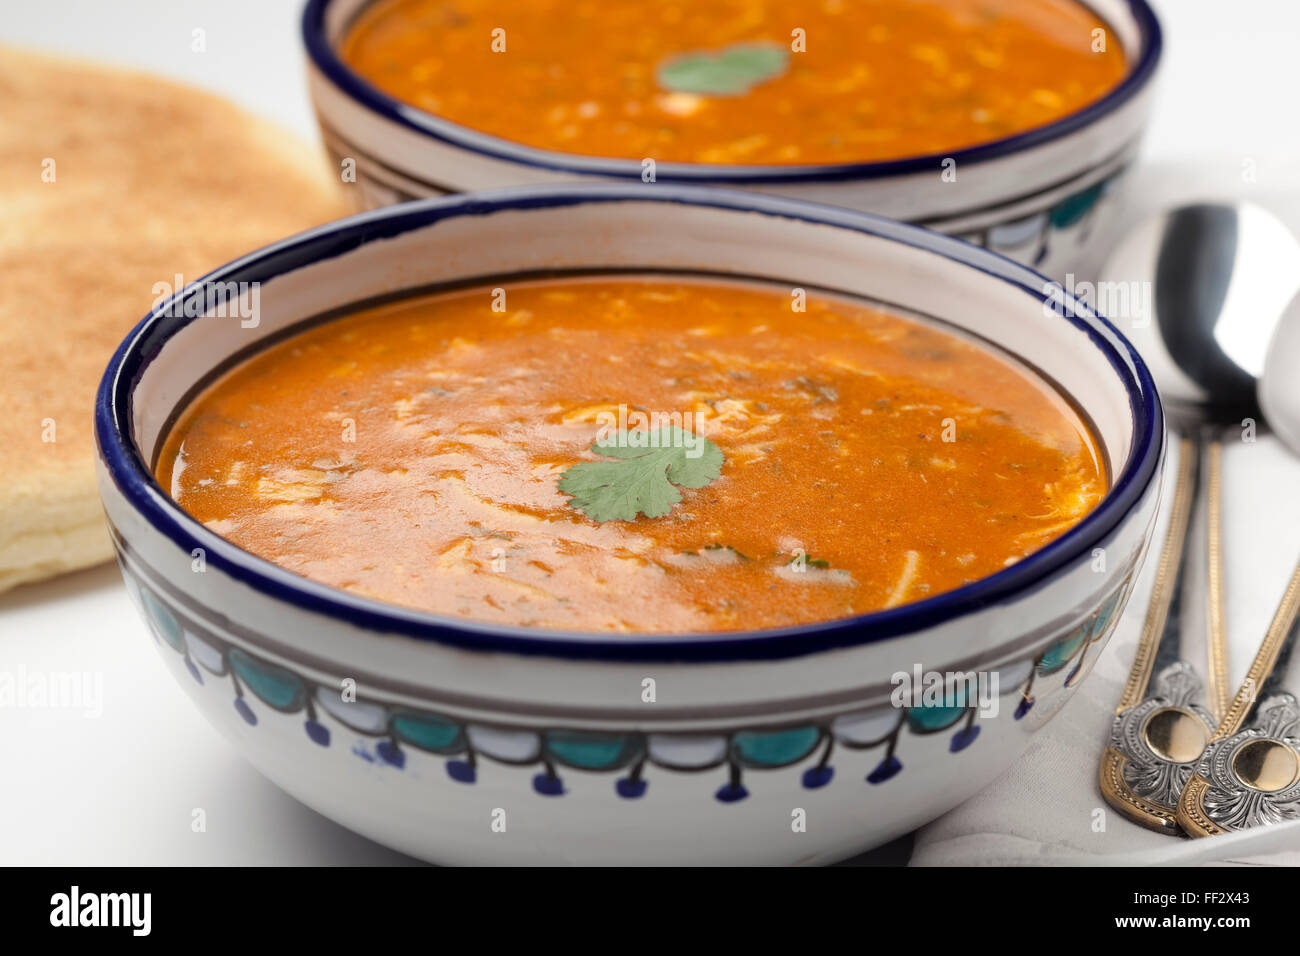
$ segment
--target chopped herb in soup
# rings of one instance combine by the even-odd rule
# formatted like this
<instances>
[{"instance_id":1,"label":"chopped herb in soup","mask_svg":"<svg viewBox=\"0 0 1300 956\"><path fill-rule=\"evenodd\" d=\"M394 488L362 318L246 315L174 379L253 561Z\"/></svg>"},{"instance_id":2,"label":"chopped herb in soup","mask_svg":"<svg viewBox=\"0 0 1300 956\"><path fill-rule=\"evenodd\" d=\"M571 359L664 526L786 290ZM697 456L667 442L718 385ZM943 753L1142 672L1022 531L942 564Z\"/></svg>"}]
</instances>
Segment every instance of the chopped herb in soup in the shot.
<instances>
[{"instance_id":1,"label":"chopped herb in soup","mask_svg":"<svg viewBox=\"0 0 1300 956\"><path fill-rule=\"evenodd\" d=\"M874 161L951 151L1052 123L1102 97L1120 83L1127 67L1118 37L1089 9L1075 0L698 0L643 3L564 0L380 0L365 8L342 41L341 57L361 76L394 97L459 124L529 146L584 155L712 164L818 164Z\"/></svg>"},{"instance_id":2,"label":"chopped herb in soup","mask_svg":"<svg viewBox=\"0 0 1300 956\"><path fill-rule=\"evenodd\" d=\"M219 378L184 412L165 444L156 473L184 510L243 548L309 578L379 600L482 621L579 630L687 632L766 628L839 618L926 598L1010 566L1069 529L1095 506L1107 486L1098 451L1083 422L1057 392L1013 360L946 329L849 300L764 285L669 276L553 278L403 300L310 327L259 352Z\"/></svg>"}]
</instances>

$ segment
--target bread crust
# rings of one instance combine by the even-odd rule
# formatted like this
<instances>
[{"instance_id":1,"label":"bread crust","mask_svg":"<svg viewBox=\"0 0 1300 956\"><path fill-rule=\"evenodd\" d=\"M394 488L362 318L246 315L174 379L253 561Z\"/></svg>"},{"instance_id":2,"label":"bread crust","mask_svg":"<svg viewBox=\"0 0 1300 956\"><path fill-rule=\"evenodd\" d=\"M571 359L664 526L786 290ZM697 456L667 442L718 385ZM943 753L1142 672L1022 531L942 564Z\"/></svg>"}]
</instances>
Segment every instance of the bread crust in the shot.
<instances>
[{"instance_id":1,"label":"bread crust","mask_svg":"<svg viewBox=\"0 0 1300 956\"><path fill-rule=\"evenodd\" d=\"M112 556L94 481L92 408L99 379L116 345L178 275L188 283L241 254L347 213L342 184L329 168L322 150L212 94L148 74L0 47L0 283L0 537L0 589L102 562Z\"/></svg>"}]
</instances>

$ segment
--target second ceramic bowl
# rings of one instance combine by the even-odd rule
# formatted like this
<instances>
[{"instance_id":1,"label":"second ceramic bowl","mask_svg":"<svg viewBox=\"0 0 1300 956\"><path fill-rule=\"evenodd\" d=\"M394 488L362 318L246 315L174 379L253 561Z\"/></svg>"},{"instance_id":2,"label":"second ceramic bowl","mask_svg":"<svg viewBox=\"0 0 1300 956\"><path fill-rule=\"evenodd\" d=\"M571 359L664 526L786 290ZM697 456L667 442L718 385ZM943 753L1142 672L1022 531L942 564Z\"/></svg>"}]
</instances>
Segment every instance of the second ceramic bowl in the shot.
<instances>
[{"instance_id":1,"label":"second ceramic bowl","mask_svg":"<svg viewBox=\"0 0 1300 956\"><path fill-rule=\"evenodd\" d=\"M793 166L733 166L681 163L658 163L655 184L696 184L748 189L767 194L839 205L922 225L997 251L1054 278L1086 270L1110 239L1124 174L1132 162L1147 119L1151 84L1163 46L1158 21L1145 0L1088 0L1087 4L1109 25L1131 64L1126 78L1104 98L1055 122L1024 133L945 153L884 162ZM638 161L589 157L531 148L448 121L386 95L346 66L336 51L344 34L368 0L309 0L301 25L309 60L309 85L322 133L336 166L350 160L356 166L355 201L360 208L372 208L405 200L509 186L583 181L641 183L643 169ZM942 174L947 160L955 163L956 181L946 181Z\"/></svg>"}]
</instances>

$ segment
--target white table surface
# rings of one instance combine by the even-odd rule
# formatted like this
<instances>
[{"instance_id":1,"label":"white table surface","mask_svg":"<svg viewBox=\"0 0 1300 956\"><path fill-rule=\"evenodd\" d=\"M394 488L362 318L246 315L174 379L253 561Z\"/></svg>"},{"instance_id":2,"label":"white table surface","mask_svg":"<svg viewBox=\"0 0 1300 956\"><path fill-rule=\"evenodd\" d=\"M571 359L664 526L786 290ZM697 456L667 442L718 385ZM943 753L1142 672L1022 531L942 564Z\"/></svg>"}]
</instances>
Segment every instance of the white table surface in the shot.
<instances>
[{"instance_id":1,"label":"white table surface","mask_svg":"<svg viewBox=\"0 0 1300 956\"><path fill-rule=\"evenodd\" d=\"M109 565L0 595L0 671L87 672L103 676L103 713L0 706L0 753L9 772L0 794L0 864L399 864L410 860L348 832L285 795L255 772L200 716L166 670L122 588L115 567ZM1300 232L1300 131L1292 101L1300 81L1300 5L1293 0L1155 0L1166 29L1166 58L1141 170L1141 202L1146 206L1196 196L1250 196L1277 210ZM299 0L44 0L13 5L0 20L0 42L101 59L162 73L218 91L310 138L316 135L306 92L298 34ZM1260 486L1295 487L1277 479L1285 470L1300 478L1300 464L1272 448L1254 460L1276 474L1228 490L1227 512L1258 512ZM1243 625L1267 620L1271 607L1246 608ZM196 807L206 811L207 832L193 833L190 820ZM206 53L191 52L194 29L206 31ZM1300 536L1295 528L1272 529L1265 520L1257 533ZM1256 166L1255 183L1243 182L1242 169L1248 159ZM1284 581L1286 567L1265 574Z\"/></svg>"}]
</instances>

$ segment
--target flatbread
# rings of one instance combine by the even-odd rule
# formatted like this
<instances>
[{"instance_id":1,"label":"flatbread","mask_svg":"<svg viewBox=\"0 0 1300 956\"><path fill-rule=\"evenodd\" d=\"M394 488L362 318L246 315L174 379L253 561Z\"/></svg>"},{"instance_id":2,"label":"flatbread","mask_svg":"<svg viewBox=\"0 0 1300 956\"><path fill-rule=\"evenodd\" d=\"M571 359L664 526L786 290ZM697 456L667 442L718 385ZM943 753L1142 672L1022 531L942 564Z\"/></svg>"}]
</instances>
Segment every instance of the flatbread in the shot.
<instances>
[{"instance_id":1,"label":"flatbread","mask_svg":"<svg viewBox=\"0 0 1300 956\"><path fill-rule=\"evenodd\" d=\"M0 399L0 589L101 562L111 556L94 479L92 410L95 389L114 348L157 298L156 283L189 282L243 253L347 213L343 189L319 150L213 95L153 76L0 47Z\"/></svg>"}]
</instances>

